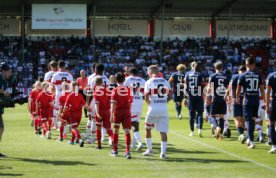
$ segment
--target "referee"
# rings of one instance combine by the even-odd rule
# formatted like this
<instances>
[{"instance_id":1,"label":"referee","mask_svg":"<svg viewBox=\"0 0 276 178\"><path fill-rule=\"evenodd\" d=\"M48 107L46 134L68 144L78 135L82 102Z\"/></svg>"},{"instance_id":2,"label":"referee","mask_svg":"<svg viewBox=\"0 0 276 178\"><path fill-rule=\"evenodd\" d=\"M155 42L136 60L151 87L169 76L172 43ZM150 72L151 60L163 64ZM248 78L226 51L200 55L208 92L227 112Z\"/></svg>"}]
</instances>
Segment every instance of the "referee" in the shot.
<instances>
[{"instance_id":1,"label":"referee","mask_svg":"<svg viewBox=\"0 0 276 178\"><path fill-rule=\"evenodd\" d=\"M12 72L11 68L4 62L0 64L1 68L0 83L0 95L9 96L10 96L10 93L8 92L7 91L9 87L9 85L8 81L11 77L12 76ZM4 130L4 124L2 115L4 114L4 109L1 105L0 108L0 143L1 141ZM7 156L1 153L0 154L0 158L3 157Z\"/></svg>"}]
</instances>

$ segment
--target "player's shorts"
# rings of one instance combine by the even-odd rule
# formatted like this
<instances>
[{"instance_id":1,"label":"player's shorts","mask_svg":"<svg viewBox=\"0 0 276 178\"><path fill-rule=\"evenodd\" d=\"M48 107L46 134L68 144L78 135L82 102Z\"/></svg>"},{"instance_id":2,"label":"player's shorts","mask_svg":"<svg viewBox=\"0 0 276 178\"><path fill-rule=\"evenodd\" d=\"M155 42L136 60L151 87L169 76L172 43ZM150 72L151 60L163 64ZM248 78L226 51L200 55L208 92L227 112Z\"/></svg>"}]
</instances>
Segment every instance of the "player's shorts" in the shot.
<instances>
[{"instance_id":1,"label":"player's shorts","mask_svg":"<svg viewBox=\"0 0 276 178\"><path fill-rule=\"evenodd\" d=\"M64 114L63 112L63 116L61 122L64 122L69 123L70 121L70 114L67 110Z\"/></svg>"},{"instance_id":2,"label":"player's shorts","mask_svg":"<svg viewBox=\"0 0 276 178\"><path fill-rule=\"evenodd\" d=\"M121 123L122 123L123 129L131 129L131 114L130 109L122 109L120 110L116 110L114 116L114 128L119 128Z\"/></svg>"},{"instance_id":3,"label":"player's shorts","mask_svg":"<svg viewBox=\"0 0 276 178\"><path fill-rule=\"evenodd\" d=\"M49 119L49 114L50 116L49 111L49 109L40 109L39 111L39 115L42 120L44 118Z\"/></svg>"},{"instance_id":4,"label":"player's shorts","mask_svg":"<svg viewBox=\"0 0 276 178\"><path fill-rule=\"evenodd\" d=\"M82 111L78 112L70 112L70 124L73 128L76 127L74 128L78 127L81 121L82 115Z\"/></svg>"},{"instance_id":5,"label":"player's shorts","mask_svg":"<svg viewBox=\"0 0 276 178\"><path fill-rule=\"evenodd\" d=\"M233 106L233 114L234 112L233 116L236 118L237 117L243 117L243 108L242 104L236 104L236 102Z\"/></svg>"},{"instance_id":6,"label":"player's shorts","mask_svg":"<svg viewBox=\"0 0 276 178\"><path fill-rule=\"evenodd\" d=\"M243 105L243 115L245 119L246 120L250 120L255 117L256 118L258 117L258 113L259 105Z\"/></svg>"},{"instance_id":7,"label":"player's shorts","mask_svg":"<svg viewBox=\"0 0 276 178\"><path fill-rule=\"evenodd\" d=\"M210 114L213 115L220 115L218 114L224 115L226 114L227 108L226 102L224 100L222 101L217 101L213 102L210 106Z\"/></svg>"},{"instance_id":8,"label":"player's shorts","mask_svg":"<svg viewBox=\"0 0 276 178\"><path fill-rule=\"evenodd\" d=\"M270 122L276 122L276 102L271 102L270 104L271 112L269 116L268 115Z\"/></svg>"},{"instance_id":9,"label":"player's shorts","mask_svg":"<svg viewBox=\"0 0 276 178\"><path fill-rule=\"evenodd\" d=\"M148 111L145 118L145 124L146 128L151 128L156 127L156 130L160 132L164 132L167 133L168 131L168 122L169 118L168 115L160 116L155 115L157 114L152 114L149 109Z\"/></svg>"},{"instance_id":10,"label":"player's shorts","mask_svg":"<svg viewBox=\"0 0 276 178\"><path fill-rule=\"evenodd\" d=\"M111 128L110 115L110 110L103 110L99 112L101 113L100 114L102 118L102 120L99 120L96 116L96 124L102 124L103 126L103 128L109 129Z\"/></svg>"},{"instance_id":11,"label":"player's shorts","mask_svg":"<svg viewBox=\"0 0 276 178\"><path fill-rule=\"evenodd\" d=\"M188 108L190 113L193 112L197 112L198 115L202 115L202 114L204 110L204 103L202 98L200 97L190 97L188 101Z\"/></svg>"},{"instance_id":12,"label":"player's shorts","mask_svg":"<svg viewBox=\"0 0 276 178\"><path fill-rule=\"evenodd\" d=\"M0 128L4 128L4 123L3 118L1 113L0 115Z\"/></svg>"},{"instance_id":13,"label":"player's shorts","mask_svg":"<svg viewBox=\"0 0 276 178\"><path fill-rule=\"evenodd\" d=\"M90 117L89 116L90 120L95 120L96 116L95 109L95 100L92 100L90 103L91 112L88 112L88 114Z\"/></svg>"},{"instance_id":14,"label":"player's shorts","mask_svg":"<svg viewBox=\"0 0 276 178\"><path fill-rule=\"evenodd\" d=\"M131 122L140 122L141 117L141 113L131 113Z\"/></svg>"},{"instance_id":15,"label":"player's shorts","mask_svg":"<svg viewBox=\"0 0 276 178\"><path fill-rule=\"evenodd\" d=\"M173 101L176 102L182 102L184 98L184 94L179 94L181 95L177 96L177 93L173 93Z\"/></svg>"}]
</instances>

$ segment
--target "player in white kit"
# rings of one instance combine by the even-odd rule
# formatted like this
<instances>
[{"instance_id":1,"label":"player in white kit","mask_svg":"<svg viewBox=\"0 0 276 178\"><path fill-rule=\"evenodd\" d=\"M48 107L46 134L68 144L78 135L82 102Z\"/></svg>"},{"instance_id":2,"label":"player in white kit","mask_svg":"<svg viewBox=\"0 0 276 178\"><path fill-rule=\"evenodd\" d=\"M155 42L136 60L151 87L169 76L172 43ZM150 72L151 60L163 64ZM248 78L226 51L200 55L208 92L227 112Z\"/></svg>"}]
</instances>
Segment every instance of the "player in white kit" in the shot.
<instances>
[{"instance_id":1,"label":"player in white kit","mask_svg":"<svg viewBox=\"0 0 276 178\"><path fill-rule=\"evenodd\" d=\"M130 76L127 77L124 83L124 85L129 87L132 89L133 99L133 103L131 109L131 119L132 127L134 128L133 133L133 135L131 147L134 148L135 148L136 143L138 143L136 151L138 151L142 149L143 145L141 139L141 137L139 131L139 124L142 112L143 106L143 97L145 82L145 80L138 76L139 72L136 68L132 67L133 68L130 68L128 72L129 72Z\"/></svg>"},{"instance_id":2,"label":"player in white kit","mask_svg":"<svg viewBox=\"0 0 276 178\"><path fill-rule=\"evenodd\" d=\"M51 80L53 76L57 71L58 65L56 61L52 61L48 64L48 69L50 70L46 73L45 74L44 78L44 82L51 82ZM56 115L54 114L55 110L54 107L52 113L53 119L54 129L57 129L58 128L57 119Z\"/></svg>"},{"instance_id":3,"label":"player in white kit","mask_svg":"<svg viewBox=\"0 0 276 178\"><path fill-rule=\"evenodd\" d=\"M109 83L109 79L103 74L104 72L104 65L102 64L97 64L95 68L95 75L94 75L88 79L88 84L93 93L93 91L96 85L95 82L95 78L97 77L101 77L102 80L105 87L108 87L110 82ZM90 122L91 122L91 128L92 138L92 142L94 142L95 138L96 127L95 114L95 103L93 99L92 99L90 103L89 103L91 96L89 96L87 101L91 108L91 114L90 112L91 118L92 118ZM102 134L103 139L105 135L105 129Z\"/></svg>"},{"instance_id":4,"label":"player in white kit","mask_svg":"<svg viewBox=\"0 0 276 178\"><path fill-rule=\"evenodd\" d=\"M163 78L158 77L159 69L154 65L149 67L147 72L150 78L145 84L145 99L148 105L149 105L145 120L146 132L146 139L147 150L142 154L145 156L149 156L153 154L152 148L151 131L152 127L156 127L156 130L160 132L161 136L161 149L160 158L163 159L165 158L167 142L168 122L169 119L167 102L171 99L171 88L169 82Z\"/></svg>"},{"instance_id":5,"label":"player in white kit","mask_svg":"<svg viewBox=\"0 0 276 178\"><path fill-rule=\"evenodd\" d=\"M59 61L58 62L58 69L59 69L53 76L51 80L51 83L55 85L55 95L54 114L53 112L54 118L57 118L58 113L60 105L59 102L59 97L61 96L62 92L62 83L64 82L69 85L73 80L73 78L72 74L66 71L65 66L65 62L61 60ZM64 129L65 134L66 133L66 129Z\"/></svg>"}]
</instances>

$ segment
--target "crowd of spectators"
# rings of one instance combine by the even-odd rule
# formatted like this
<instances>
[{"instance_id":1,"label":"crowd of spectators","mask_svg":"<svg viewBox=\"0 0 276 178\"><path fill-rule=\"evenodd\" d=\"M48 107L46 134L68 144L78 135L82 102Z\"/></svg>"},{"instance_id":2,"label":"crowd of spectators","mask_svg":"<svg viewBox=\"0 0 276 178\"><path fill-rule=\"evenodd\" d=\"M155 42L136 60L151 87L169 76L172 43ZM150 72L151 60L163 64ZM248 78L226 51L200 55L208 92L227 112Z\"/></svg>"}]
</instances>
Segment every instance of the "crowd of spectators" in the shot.
<instances>
[{"instance_id":1,"label":"crowd of spectators","mask_svg":"<svg viewBox=\"0 0 276 178\"><path fill-rule=\"evenodd\" d=\"M142 76L146 78L146 67L152 64L158 64L167 79L175 70L175 66L180 63L188 64L192 61L199 61L202 65L202 72L207 76L213 72L213 63L217 60L223 60L226 72L230 75L238 70L238 65L242 64L247 56L252 55L255 57L258 64L266 74L276 69L274 68L265 68L261 65L265 57L272 59L276 58L276 42L271 40L248 39L232 40L229 41L224 38L219 38L215 40L199 38L188 38L184 41L177 38L173 39L168 39L163 42L163 57L160 61L160 42L150 38L140 37L118 37L100 37L96 38L95 53L93 56L93 43L91 38L86 38L70 37L66 38L46 37L43 38L39 37L36 40L26 39L23 51L24 59L22 61L22 47L21 38L6 38L2 37L0 40L0 61L8 63L13 69L14 78L17 82L18 87L30 87L39 77L43 77L45 72L47 72L47 63L52 60L62 60L66 61L67 67L77 79L80 70L85 69L88 75L91 73L90 69L93 62L99 62L104 64L106 68L105 73L108 76L122 70L127 66L135 66L139 68ZM254 50L264 51L254 54Z\"/></svg>"}]
</instances>

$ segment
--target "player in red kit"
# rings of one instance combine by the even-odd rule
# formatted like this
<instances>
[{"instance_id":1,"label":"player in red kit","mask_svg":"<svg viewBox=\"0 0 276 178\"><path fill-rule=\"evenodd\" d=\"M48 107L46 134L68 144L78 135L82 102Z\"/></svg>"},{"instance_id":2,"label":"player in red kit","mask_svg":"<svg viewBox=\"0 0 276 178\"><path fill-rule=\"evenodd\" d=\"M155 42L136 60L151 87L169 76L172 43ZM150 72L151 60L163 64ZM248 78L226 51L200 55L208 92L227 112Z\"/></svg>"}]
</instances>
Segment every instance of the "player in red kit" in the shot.
<instances>
[{"instance_id":1,"label":"player in red kit","mask_svg":"<svg viewBox=\"0 0 276 178\"><path fill-rule=\"evenodd\" d=\"M64 108L60 116L62 118L64 117L66 112L69 111L70 119L70 124L72 128L72 136L70 141L69 144L74 144L74 139L75 141L76 137L79 142L80 147L82 147L84 146L84 142L81 138L78 128L79 125L81 121L82 115L82 108L84 105L87 110L90 107L86 106L86 103L82 95L80 93L79 95L78 87L76 82L72 82L71 85L72 93L69 94L67 98L65 103Z\"/></svg>"},{"instance_id":2,"label":"player in red kit","mask_svg":"<svg viewBox=\"0 0 276 178\"><path fill-rule=\"evenodd\" d=\"M59 105L60 105L59 109L59 113L58 115L60 116L64 107L66 101L68 96L71 92L69 91L70 89L69 85L67 83L63 82L62 85L62 93L59 99ZM58 140L59 141L63 141L64 137L64 128L70 121L70 117L68 109L63 115L62 117L59 117L60 125L60 136Z\"/></svg>"},{"instance_id":3,"label":"player in red kit","mask_svg":"<svg viewBox=\"0 0 276 178\"><path fill-rule=\"evenodd\" d=\"M101 77L96 77L95 79L95 83L96 85L95 90L93 94L93 98L95 101L96 122L96 130L97 140L98 144L97 149L101 149L101 140L102 136L101 131L103 125L103 129L104 127L111 141L112 139L113 141L113 133L111 128L110 115L110 108L111 90L110 91L108 87L105 87L103 81Z\"/></svg>"},{"instance_id":4,"label":"player in red kit","mask_svg":"<svg viewBox=\"0 0 276 178\"><path fill-rule=\"evenodd\" d=\"M38 117L38 113L36 111L36 100L39 94L42 90L41 83L42 82L38 81L34 84L34 88L30 93L30 94L28 102L29 111L31 115L32 119L32 123L34 124L35 133L38 134L39 134L38 127L39 129L40 123L40 118Z\"/></svg>"},{"instance_id":5,"label":"player in red kit","mask_svg":"<svg viewBox=\"0 0 276 178\"><path fill-rule=\"evenodd\" d=\"M51 139L51 132L49 129L48 123L50 118L50 113L49 108L54 105L52 95L54 94L49 92L49 84L48 82L44 82L43 81L42 86L43 91L38 94L36 101L36 111L39 115L42 123L43 130L42 134L43 133L42 137L47 137L47 139Z\"/></svg>"},{"instance_id":6,"label":"player in red kit","mask_svg":"<svg viewBox=\"0 0 276 178\"><path fill-rule=\"evenodd\" d=\"M130 135L131 123L131 107L133 99L132 97L130 88L124 86L125 76L121 73L117 73L115 76L118 87L117 87L112 91L111 100L111 123L113 120L114 124L113 149L110 155L114 157L118 156L118 135L121 122L125 133L125 141L126 145L125 156L126 159L131 159L130 150L130 145L131 139Z\"/></svg>"}]
</instances>

